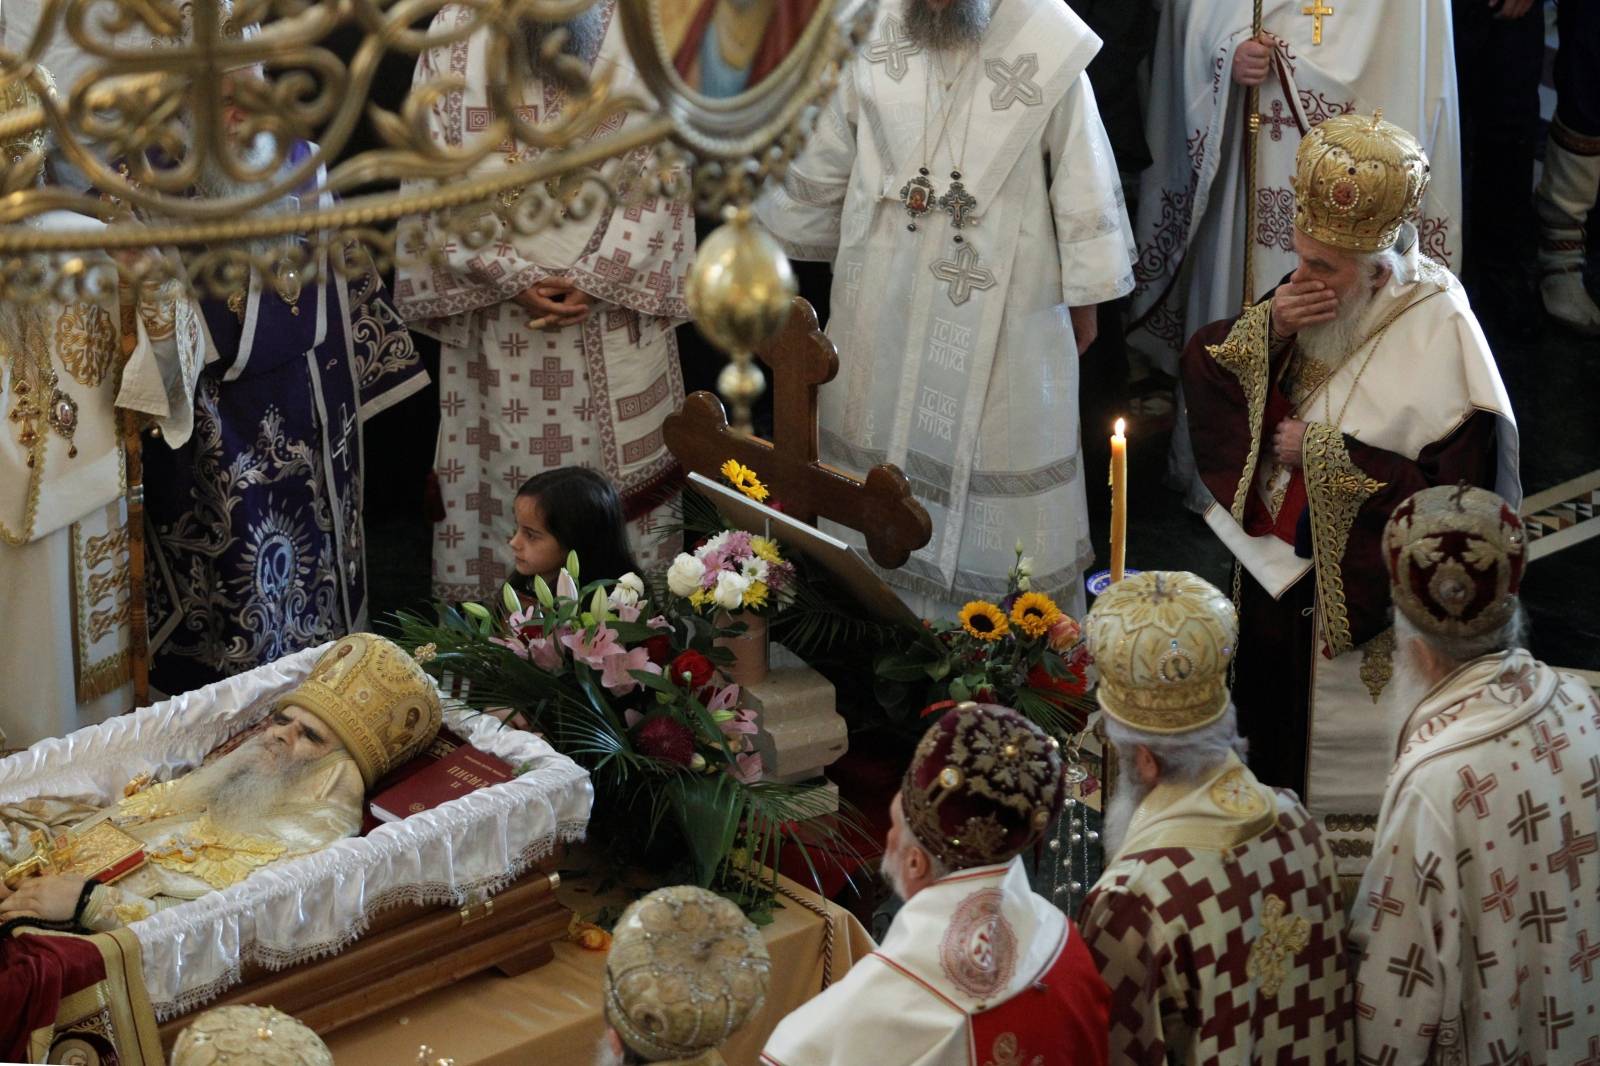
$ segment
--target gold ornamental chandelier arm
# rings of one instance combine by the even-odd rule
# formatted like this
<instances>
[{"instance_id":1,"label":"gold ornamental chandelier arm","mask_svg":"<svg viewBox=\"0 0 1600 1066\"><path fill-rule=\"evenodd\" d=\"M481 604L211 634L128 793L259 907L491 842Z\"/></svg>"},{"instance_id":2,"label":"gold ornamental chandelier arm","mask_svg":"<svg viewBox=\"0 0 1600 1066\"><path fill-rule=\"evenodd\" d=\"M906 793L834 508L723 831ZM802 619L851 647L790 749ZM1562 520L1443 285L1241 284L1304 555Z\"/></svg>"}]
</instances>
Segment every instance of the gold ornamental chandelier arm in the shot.
<instances>
[{"instance_id":1,"label":"gold ornamental chandelier arm","mask_svg":"<svg viewBox=\"0 0 1600 1066\"><path fill-rule=\"evenodd\" d=\"M543 181L664 140L671 133L671 120L657 115L603 141L570 147L559 156L537 158L521 166L440 189L413 193L378 193L351 199L327 208L243 219L149 224L115 224L94 232L47 232L39 230L0 230L0 252L25 253L117 249L243 241L315 231L363 227L395 221L404 216L429 213L485 201L503 191ZM0 223L17 221L16 213L8 211L18 193L0 199Z\"/></svg>"}]
</instances>

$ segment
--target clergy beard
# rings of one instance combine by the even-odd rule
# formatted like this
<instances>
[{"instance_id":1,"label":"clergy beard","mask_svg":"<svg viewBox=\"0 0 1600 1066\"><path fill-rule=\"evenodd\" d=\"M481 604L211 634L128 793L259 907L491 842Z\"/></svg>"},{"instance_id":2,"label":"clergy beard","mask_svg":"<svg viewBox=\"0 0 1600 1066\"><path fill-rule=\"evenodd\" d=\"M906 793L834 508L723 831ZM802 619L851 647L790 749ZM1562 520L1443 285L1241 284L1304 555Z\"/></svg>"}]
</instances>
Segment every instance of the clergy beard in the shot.
<instances>
[{"instance_id":1,"label":"clergy beard","mask_svg":"<svg viewBox=\"0 0 1600 1066\"><path fill-rule=\"evenodd\" d=\"M637 1057L629 1052L624 1045L621 1051L613 1046L610 1034L604 1034L597 1044L593 1061L594 1066L629 1066L640 1061Z\"/></svg>"},{"instance_id":2,"label":"clergy beard","mask_svg":"<svg viewBox=\"0 0 1600 1066\"><path fill-rule=\"evenodd\" d=\"M904 854L904 844L897 850L886 849L880 861L880 876L898 899L902 901L906 900L906 890L902 873L901 864Z\"/></svg>"},{"instance_id":3,"label":"clergy beard","mask_svg":"<svg viewBox=\"0 0 1600 1066\"><path fill-rule=\"evenodd\" d=\"M592 65L602 45L605 29L604 15L600 4L596 4L564 23L552 23L529 19L521 20L532 73L540 79L566 80L556 63L543 57L542 47L548 35L558 29L565 29L568 35L560 50L560 55L575 57L588 66Z\"/></svg>"},{"instance_id":4,"label":"clergy beard","mask_svg":"<svg viewBox=\"0 0 1600 1066\"><path fill-rule=\"evenodd\" d=\"M1110 799L1104 811L1101 832L1105 856L1108 861L1118 853L1125 840L1130 823L1138 807L1150 793L1151 788L1130 776L1124 776L1116 792ZM1133 764L1133 751L1118 753L1119 765L1132 768Z\"/></svg>"},{"instance_id":5,"label":"clergy beard","mask_svg":"<svg viewBox=\"0 0 1600 1066\"><path fill-rule=\"evenodd\" d=\"M1377 295L1366 281L1361 281L1340 303L1334 319L1323 324L1305 327L1299 331L1296 341L1299 350L1305 355L1316 360L1332 370L1342 365L1362 338L1361 330L1366 326L1366 315Z\"/></svg>"},{"instance_id":6,"label":"clergy beard","mask_svg":"<svg viewBox=\"0 0 1600 1066\"><path fill-rule=\"evenodd\" d=\"M216 826L244 831L256 826L287 800L302 782L314 761L288 754L273 755L259 734L212 763L201 767L185 777L176 799L185 806L204 807Z\"/></svg>"},{"instance_id":7,"label":"clergy beard","mask_svg":"<svg viewBox=\"0 0 1600 1066\"><path fill-rule=\"evenodd\" d=\"M944 50L975 45L982 39L991 18L991 0L951 0L943 9L935 9L925 0L911 0L905 11L907 35L919 44L938 50Z\"/></svg>"},{"instance_id":8,"label":"clergy beard","mask_svg":"<svg viewBox=\"0 0 1600 1066\"><path fill-rule=\"evenodd\" d=\"M1393 656L1393 674L1383 693L1383 704L1393 745L1389 751L1394 752L1407 739L1401 735L1412 715L1437 682L1424 673L1416 648L1417 632L1408 619L1396 610L1394 632L1396 647Z\"/></svg>"},{"instance_id":9,"label":"clergy beard","mask_svg":"<svg viewBox=\"0 0 1600 1066\"><path fill-rule=\"evenodd\" d=\"M256 195L269 182L260 178L237 180L226 173L213 155L203 162L195 181L195 189L209 199L234 199ZM241 166L248 171L259 172L270 165L276 145L273 135L264 131L255 136L248 146L226 145L219 150L234 152ZM297 239L291 235L258 239L242 242L255 255L292 245ZM290 194L254 209L252 213L267 214L289 213L298 210L298 199Z\"/></svg>"}]
</instances>

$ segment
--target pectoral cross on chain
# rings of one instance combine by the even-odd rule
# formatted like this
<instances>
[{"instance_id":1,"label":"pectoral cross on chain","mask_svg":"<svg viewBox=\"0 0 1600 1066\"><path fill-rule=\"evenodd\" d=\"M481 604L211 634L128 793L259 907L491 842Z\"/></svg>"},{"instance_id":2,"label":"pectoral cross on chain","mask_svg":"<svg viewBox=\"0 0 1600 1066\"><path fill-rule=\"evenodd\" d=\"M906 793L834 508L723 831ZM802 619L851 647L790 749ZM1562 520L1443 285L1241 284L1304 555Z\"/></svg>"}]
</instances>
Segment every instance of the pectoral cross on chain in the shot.
<instances>
[{"instance_id":1,"label":"pectoral cross on chain","mask_svg":"<svg viewBox=\"0 0 1600 1066\"><path fill-rule=\"evenodd\" d=\"M1313 45L1321 45L1323 37L1323 18L1334 15L1335 11L1322 0L1314 0L1311 4L1303 9L1302 13L1313 18L1313 34L1312 41Z\"/></svg>"},{"instance_id":2,"label":"pectoral cross on chain","mask_svg":"<svg viewBox=\"0 0 1600 1066\"><path fill-rule=\"evenodd\" d=\"M977 199L969 193L962 182L954 181L949 187L948 191L939 197L938 206L951 217L951 223L954 228L960 229L972 222L971 213L977 206Z\"/></svg>"}]
</instances>

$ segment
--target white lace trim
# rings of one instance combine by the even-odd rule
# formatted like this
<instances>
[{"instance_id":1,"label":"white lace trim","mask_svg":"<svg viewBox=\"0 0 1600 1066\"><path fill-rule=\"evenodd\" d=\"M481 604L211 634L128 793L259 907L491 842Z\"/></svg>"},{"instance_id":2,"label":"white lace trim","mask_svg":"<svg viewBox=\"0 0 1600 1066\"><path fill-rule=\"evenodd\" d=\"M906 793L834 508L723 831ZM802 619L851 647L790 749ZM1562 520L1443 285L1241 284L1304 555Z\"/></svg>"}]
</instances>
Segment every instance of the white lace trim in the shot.
<instances>
[{"instance_id":1,"label":"white lace trim","mask_svg":"<svg viewBox=\"0 0 1600 1066\"><path fill-rule=\"evenodd\" d=\"M155 914L130 926L143 947L145 981L158 1017L165 1020L204 1004L238 982L247 962L276 970L340 951L364 932L375 913L403 903L458 905L496 893L561 844L584 836L593 797L587 773L534 735L504 727L495 719L458 709L446 709L446 724L473 744L525 769L515 780L478 791L402 821L381 825L366 837L345 838L314 854L262 869L237 885ZM134 774L153 771L163 778L198 762L208 751L264 714L271 700L306 675L322 649L318 648L65 737L46 740L0 762L0 804L47 794L107 805Z\"/></svg>"}]
</instances>

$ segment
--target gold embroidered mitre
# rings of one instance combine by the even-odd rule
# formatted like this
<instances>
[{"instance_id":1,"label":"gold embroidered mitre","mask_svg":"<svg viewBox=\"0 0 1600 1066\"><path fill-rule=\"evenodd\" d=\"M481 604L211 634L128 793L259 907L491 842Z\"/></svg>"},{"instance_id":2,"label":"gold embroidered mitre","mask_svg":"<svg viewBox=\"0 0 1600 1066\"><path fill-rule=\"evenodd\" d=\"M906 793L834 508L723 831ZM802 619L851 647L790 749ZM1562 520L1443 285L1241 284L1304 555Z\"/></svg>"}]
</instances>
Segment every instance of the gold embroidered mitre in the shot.
<instances>
[{"instance_id":1,"label":"gold embroidered mitre","mask_svg":"<svg viewBox=\"0 0 1600 1066\"><path fill-rule=\"evenodd\" d=\"M273 1008L250 1005L234 1005L216 1008L201 1014L180 1033L172 1051L171 1066L217 1066L224 1063L249 1063L255 1066L332 1066L334 1057L318 1035L296 1019Z\"/></svg>"},{"instance_id":2,"label":"gold embroidered mitre","mask_svg":"<svg viewBox=\"0 0 1600 1066\"><path fill-rule=\"evenodd\" d=\"M1479 637L1506 626L1515 614L1527 547L1525 528L1515 509L1497 494L1477 487L1434 486L1417 492L1395 510L1386 525L1382 544L1394 605L1414 626L1431 635L1451 637Z\"/></svg>"},{"instance_id":3,"label":"gold embroidered mitre","mask_svg":"<svg viewBox=\"0 0 1600 1066\"><path fill-rule=\"evenodd\" d=\"M604 1015L629 1048L648 1061L699 1062L745 1023L761 1009L770 983L770 958L759 932L734 903L695 885L658 889L628 907L615 928L603 980Z\"/></svg>"},{"instance_id":4,"label":"gold embroidered mitre","mask_svg":"<svg viewBox=\"0 0 1600 1066\"><path fill-rule=\"evenodd\" d=\"M443 720L437 688L415 660L393 642L368 632L343 637L321 656L305 682L278 701L278 708L297 706L315 715L339 737L361 772L367 790L391 768L407 761L433 739Z\"/></svg>"},{"instance_id":5,"label":"gold embroidered mitre","mask_svg":"<svg viewBox=\"0 0 1600 1066\"><path fill-rule=\"evenodd\" d=\"M1180 733L1199 729L1220 719L1228 705L1227 672L1237 644L1238 620L1233 604L1217 588L1189 572L1148 571L1119 581L1100 596L1086 618L1085 634L1099 677L1097 689L1099 704L1109 716L1132 728L1151 733Z\"/></svg>"},{"instance_id":6,"label":"gold embroidered mitre","mask_svg":"<svg viewBox=\"0 0 1600 1066\"><path fill-rule=\"evenodd\" d=\"M1429 178L1429 163L1417 139L1402 128L1381 119L1381 110L1377 116L1340 115L1312 128L1304 137L1296 155L1296 173L1292 181L1296 197L1295 226L1301 233L1325 244L1356 252L1376 252L1393 246L1403 222L1416 216Z\"/></svg>"}]
</instances>

